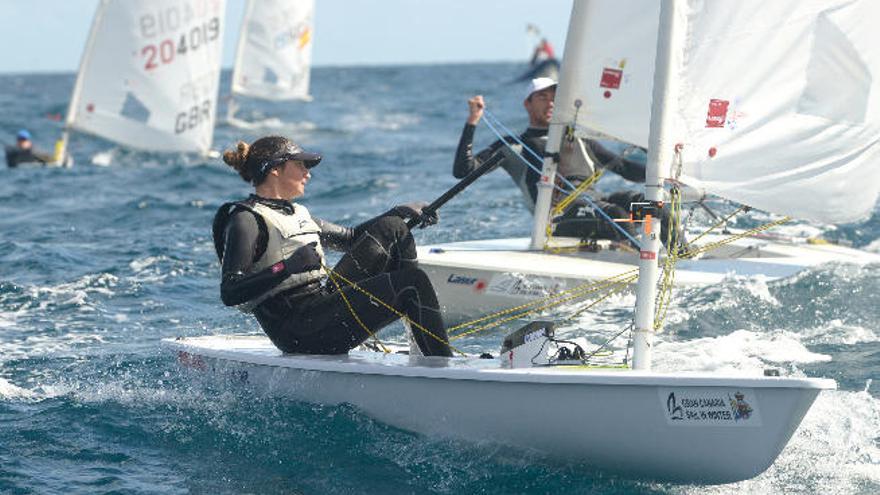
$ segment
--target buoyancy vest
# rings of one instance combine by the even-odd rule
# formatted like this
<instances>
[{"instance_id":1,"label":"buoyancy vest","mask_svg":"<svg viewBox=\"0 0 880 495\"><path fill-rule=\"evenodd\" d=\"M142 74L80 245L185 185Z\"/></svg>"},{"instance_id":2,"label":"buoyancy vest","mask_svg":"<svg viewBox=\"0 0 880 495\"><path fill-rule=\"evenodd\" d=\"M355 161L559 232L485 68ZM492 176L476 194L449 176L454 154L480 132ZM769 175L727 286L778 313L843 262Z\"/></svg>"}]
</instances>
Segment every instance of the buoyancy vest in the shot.
<instances>
[{"instance_id":1,"label":"buoyancy vest","mask_svg":"<svg viewBox=\"0 0 880 495\"><path fill-rule=\"evenodd\" d=\"M226 220L239 208L246 209L255 215L260 228L260 235L257 242L264 245L256 245L255 259L247 274L260 272L286 259L296 250L310 243L315 243L315 248L321 259L322 265L326 265L325 255L319 238L320 228L312 218L306 207L293 203L293 214L288 214L257 202L236 202L223 205L215 219L213 231L215 246L218 256L222 262ZM250 313L262 302L282 292L322 280L327 275L323 267L316 270L291 274L276 286L257 297L235 307L241 311Z\"/></svg>"}]
</instances>

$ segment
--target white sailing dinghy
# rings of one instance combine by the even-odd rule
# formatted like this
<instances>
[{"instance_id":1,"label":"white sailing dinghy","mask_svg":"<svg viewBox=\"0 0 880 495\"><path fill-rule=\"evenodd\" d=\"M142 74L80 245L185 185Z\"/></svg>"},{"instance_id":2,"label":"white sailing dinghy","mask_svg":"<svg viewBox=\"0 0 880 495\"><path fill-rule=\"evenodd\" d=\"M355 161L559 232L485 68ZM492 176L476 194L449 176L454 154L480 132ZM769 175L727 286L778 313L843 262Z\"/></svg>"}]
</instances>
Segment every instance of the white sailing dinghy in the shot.
<instances>
[{"instance_id":1,"label":"white sailing dinghy","mask_svg":"<svg viewBox=\"0 0 880 495\"><path fill-rule=\"evenodd\" d=\"M225 0L101 0L97 8L78 72L67 115L64 134L56 147L56 156L63 160L66 156L70 130L91 134L134 149L162 152L186 152L208 154L212 143L220 70L225 9Z\"/></svg>"},{"instance_id":2,"label":"white sailing dinghy","mask_svg":"<svg viewBox=\"0 0 880 495\"><path fill-rule=\"evenodd\" d=\"M847 40L865 34L853 32L860 26L838 20L859 7L795 5L793 12L822 10L810 26L792 17L787 2L774 2L751 19L749 9L734 2L729 8L708 4L704 13L691 22L701 28L690 35L689 42L700 49L688 47L680 94L674 95L691 113L675 122L682 148L679 181L700 191L766 211L829 223L855 221L867 215L875 205L880 178L877 155L873 73L878 70L874 45ZM547 150L548 155L560 150L565 128L582 137L600 137L648 147L659 8L658 2L591 2L569 30ZM596 250L562 253L544 249L550 205L550 187L540 187L531 238L482 240L419 246L420 266L429 274L450 324L541 299L635 269L639 260L628 253L613 250L613 243L599 242ZM763 276L770 280L790 276L803 269L831 262L880 263L879 255L807 238L762 235L745 237L676 265L675 280L684 285L717 283L729 275ZM546 158L541 185L552 184L558 167L563 175L592 175L585 159L559 162ZM701 245L710 245L730 236L711 234L699 240ZM577 239L554 238L554 246L577 245ZM731 19L715 16L730 11Z\"/></svg>"},{"instance_id":3,"label":"white sailing dinghy","mask_svg":"<svg viewBox=\"0 0 880 495\"><path fill-rule=\"evenodd\" d=\"M312 44L314 0L249 0L241 27L232 76L231 95L227 109L227 122L238 127L247 128L265 127L267 122L250 122L234 117L238 107L235 96L246 97L278 102L282 101L311 100L309 93Z\"/></svg>"},{"instance_id":4,"label":"white sailing dinghy","mask_svg":"<svg viewBox=\"0 0 880 495\"><path fill-rule=\"evenodd\" d=\"M564 362L582 364L576 357L565 361L548 323L534 322L506 338L498 359L419 357L357 350L342 356L283 355L262 336L211 336L168 340L184 366L207 372L224 373L273 394L328 404L351 403L382 422L416 432L475 441L488 441L534 451L630 476L694 483L725 483L756 476L772 464L821 390L836 388L832 380L758 375L720 375L712 373L652 373L659 220L655 218L642 231L632 370L603 371L585 366L562 366ZM686 149L702 150L707 141L723 150L717 156L735 152L737 144L728 140L732 129L720 128L712 139L704 131L707 98L732 98L727 82L744 81L751 90L782 76L787 82L813 64L831 64L845 71L831 75L837 83L855 77L874 90L879 84L860 68L880 66L873 25L880 9L872 0L792 0L769 3L759 0L664 0L660 16L649 145L647 200L658 201L663 193L662 178L673 159L674 144L684 141ZM843 121L813 115L821 109L836 110L821 103L809 113L798 113L798 100L782 92L773 112L788 121L781 128L799 130L806 144L834 133L833 140L813 147L802 163L834 165L840 160L871 169L878 139L878 92L868 91L862 118ZM815 191L817 201L831 203L824 209L800 196L791 198L790 208L823 219L846 219L870 209L876 191L861 189L844 204ZM577 43L589 15L620 3L612 0L575 0L568 43ZM708 57L722 63L718 73L699 71L709 80L693 79L690 69L705 66ZM754 79L747 69L753 66L772 66L781 71ZM785 163L805 146L780 148L777 160ZM833 172L835 190L852 185L844 172ZM751 112L751 100L740 100L752 116L761 117L766 101ZM801 40L780 52L774 40ZM760 117L757 124L743 123L743 127L769 124ZM767 128L769 142L780 133ZM738 66L741 70L736 78L727 78ZM746 20L753 28L741 30Z\"/></svg>"}]
</instances>

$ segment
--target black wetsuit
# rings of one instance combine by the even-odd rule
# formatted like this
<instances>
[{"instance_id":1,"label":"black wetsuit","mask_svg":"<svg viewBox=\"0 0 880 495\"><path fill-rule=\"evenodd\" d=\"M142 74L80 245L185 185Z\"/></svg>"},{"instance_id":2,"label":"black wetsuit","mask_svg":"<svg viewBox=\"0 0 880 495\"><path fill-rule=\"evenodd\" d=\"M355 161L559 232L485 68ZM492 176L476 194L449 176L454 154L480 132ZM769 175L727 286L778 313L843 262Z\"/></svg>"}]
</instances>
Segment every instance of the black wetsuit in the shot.
<instances>
[{"instance_id":1,"label":"black wetsuit","mask_svg":"<svg viewBox=\"0 0 880 495\"><path fill-rule=\"evenodd\" d=\"M335 273L353 282L377 299L391 306L431 332L436 338L414 327L413 336L423 355L451 356L436 294L427 275L417 267L415 242L405 223L406 212L396 208L352 229L315 219L321 230L319 235L323 246L346 253L333 269ZM323 279L282 292L264 301L255 308L254 313L265 332L279 349L285 352L320 354L344 353L370 338L357 319L373 334L399 317L353 287L340 280L341 292L327 277ZM237 305L253 299L279 285L285 277L285 273L269 269L249 274L252 264L262 256L266 241L258 216L244 208L221 209L214 220L214 240L222 265L221 298L226 305ZM267 199L253 195L242 203L257 202L287 214L293 214L295 205L287 201Z\"/></svg>"},{"instance_id":2,"label":"black wetsuit","mask_svg":"<svg viewBox=\"0 0 880 495\"><path fill-rule=\"evenodd\" d=\"M498 140L474 156L472 151L475 125L465 124L458 146L453 167L453 175L460 179L487 161L495 161L504 168L523 192L532 213L537 199L537 184L540 179L540 173L527 165L521 159L513 159L508 156L504 142ZM558 235L588 238L603 238L618 239L622 237L620 233L601 219L581 200L573 203L560 218L556 220L557 225L554 232ZM590 152L602 168L609 170L631 181L645 182L645 167L643 163L629 160L608 150L595 141L585 140ZM641 194L626 191L622 191L606 197L595 198L594 202L612 218L622 218L628 216L629 203L640 200ZM548 130L530 127L520 136L520 140L529 148L542 158L540 159L524 149L520 155L540 171L546 146ZM503 140L510 144L516 143L515 139L509 136Z\"/></svg>"},{"instance_id":3,"label":"black wetsuit","mask_svg":"<svg viewBox=\"0 0 880 495\"><path fill-rule=\"evenodd\" d=\"M35 151L33 148L27 149L22 149L16 146L5 146L6 161L9 168L13 168L23 163L38 163L45 164L52 161L52 157L46 154Z\"/></svg>"}]
</instances>

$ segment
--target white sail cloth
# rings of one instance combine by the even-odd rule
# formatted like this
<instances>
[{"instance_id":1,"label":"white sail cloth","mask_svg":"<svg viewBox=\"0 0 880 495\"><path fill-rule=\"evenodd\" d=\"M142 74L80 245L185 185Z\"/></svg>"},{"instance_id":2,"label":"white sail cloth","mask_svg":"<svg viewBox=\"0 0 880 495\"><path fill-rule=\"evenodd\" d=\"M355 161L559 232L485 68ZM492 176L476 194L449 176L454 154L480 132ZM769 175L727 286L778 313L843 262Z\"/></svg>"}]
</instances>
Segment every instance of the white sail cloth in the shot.
<instances>
[{"instance_id":1,"label":"white sail cloth","mask_svg":"<svg viewBox=\"0 0 880 495\"><path fill-rule=\"evenodd\" d=\"M681 24L684 30L684 45L676 48L679 65L671 68L679 90L665 101L673 115L675 142L683 145L680 181L737 202L768 211L827 222L844 222L860 219L872 212L880 192L880 78L880 34L875 25L880 16L880 2L869 0L681 0ZM647 146L659 8L657 2L619 2L612 0L576 0L589 2L589 14L577 29L584 31L583 42L589 44L580 60L563 60L563 69L583 71L581 88L560 88L558 93L573 92L566 101L583 100L575 124L632 143ZM557 104L557 122L574 122L575 107Z\"/></svg>"},{"instance_id":2,"label":"white sail cloth","mask_svg":"<svg viewBox=\"0 0 880 495\"><path fill-rule=\"evenodd\" d=\"M102 0L97 11L78 75L67 123L69 128L93 134L130 147L154 151L207 152L212 142L219 77L226 0Z\"/></svg>"},{"instance_id":3,"label":"white sail cloth","mask_svg":"<svg viewBox=\"0 0 880 495\"><path fill-rule=\"evenodd\" d=\"M309 99L310 69L311 61L314 0L249 0L240 35L232 79L232 90L234 94L278 101L284 100Z\"/></svg>"}]
</instances>

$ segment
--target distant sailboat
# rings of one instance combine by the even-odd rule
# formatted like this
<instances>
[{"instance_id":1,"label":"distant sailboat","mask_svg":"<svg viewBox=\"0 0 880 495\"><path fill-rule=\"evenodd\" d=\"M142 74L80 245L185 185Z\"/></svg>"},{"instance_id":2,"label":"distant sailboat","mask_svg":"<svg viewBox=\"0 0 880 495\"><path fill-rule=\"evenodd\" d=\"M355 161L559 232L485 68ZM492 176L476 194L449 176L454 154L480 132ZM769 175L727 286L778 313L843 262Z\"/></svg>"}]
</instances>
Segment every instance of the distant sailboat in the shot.
<instances>
[{"instance_id":1,"label":"distant sailboat","mask_svg":"<svg viewBox=\"0 0 880 495\"><path fill-rule=\"evenodd\" d=\"M70 130L92 134L128 147L150 151L208 153L212 142L221 61L225 0L102 0L98 6L82 58L67 115L64 134L56 146L56 160L62 164L68 161L67 145Z\"/></svg>"},{"instance_id":2,"label":"distant sailboat","mask_svg":"<svg viewBox=\"0 0 880 495\"><path fill-rule=\"evenodd\" d=\"M533 24L529 23L526 28L529 39L532 40L531 46L533 47L530 57L528 69L517 78L516 81L525 81L539 77L548 77L553 79L557 79L559 74L560 62L556 57L553 47L546 38L542 36L539 28Z\"/></svg>"},{"instance_id":3,"label":"distant sailboat","mask_svg":"<svg viewBox=\"0 0 880 495\"><path fill-rule=\"evenodd\" d=\"M309 94L313 23L314 0L249 0L241 28L232 77L231 94L226 118L231 124L243 127L261 127L261 123L247 122L234 117L239 106L234 97L239 96L274 101L312 100Z\"/></svg>"}]
</instances>

